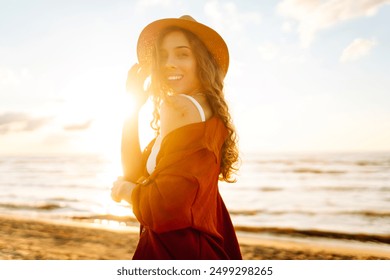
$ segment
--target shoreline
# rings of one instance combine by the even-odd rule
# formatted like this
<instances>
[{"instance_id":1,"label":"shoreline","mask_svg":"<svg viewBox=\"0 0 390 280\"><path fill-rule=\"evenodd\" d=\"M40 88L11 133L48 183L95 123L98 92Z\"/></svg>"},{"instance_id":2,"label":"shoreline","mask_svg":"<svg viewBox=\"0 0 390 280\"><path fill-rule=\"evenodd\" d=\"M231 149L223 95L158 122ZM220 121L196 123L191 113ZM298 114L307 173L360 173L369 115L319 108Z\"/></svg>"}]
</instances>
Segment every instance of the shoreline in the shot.
<instances>
[{"instance_id":1,"label":"shoreline","mask_svg":"<svg viewBox=\"0 0 390 280\"><path fill-rule=\"evenodd\" d=\"M58 220L54 220L6 215L0 215L0 260L12 259L17 260L47 260L51 259L60 260L70 259L75 260L87 259L92 260L102 260L106 259L117 260L131 259L138 241L137 227L126 229L88 223ZM321 238L301 238L270 235L272 234L257 235L245 233L238 231L237 234L244 260L352 260L390 260L390 246L369 242L362 242L346 240L337 240Z\"/></svg>"}]
</instances>

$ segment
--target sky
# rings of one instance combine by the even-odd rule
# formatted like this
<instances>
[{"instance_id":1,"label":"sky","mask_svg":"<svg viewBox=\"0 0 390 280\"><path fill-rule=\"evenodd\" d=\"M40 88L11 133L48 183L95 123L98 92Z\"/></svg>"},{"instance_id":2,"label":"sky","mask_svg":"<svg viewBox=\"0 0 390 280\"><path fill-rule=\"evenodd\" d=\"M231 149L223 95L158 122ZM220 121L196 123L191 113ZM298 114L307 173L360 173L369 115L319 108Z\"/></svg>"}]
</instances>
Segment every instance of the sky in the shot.
<instances>
[{"instance_id":1,"label":"sky","mask_svg":"<svg viewBox=\"0 0 390 280\"><path fill-rule=\"evenodd\" d=\"M125 91L125 82L128 70L136 61L136 45L139 33L149 23L155 20L188 14L219 32L228 44L230 55L230 67L225 82L226 96L240 140L240 149L244 152L291 152L390 151L390 28L390 0L295 0L261 1L233 0L229 1L131 0L72 0L62 1L40 0L0 0L0 155L98 153L119 156L121 128L124 116L131 107ZM143 146L153 137L151 130L141 129ZM142 116L143 123L148 121L149 111L147 105Z\"/></svg>"}]
</instances>

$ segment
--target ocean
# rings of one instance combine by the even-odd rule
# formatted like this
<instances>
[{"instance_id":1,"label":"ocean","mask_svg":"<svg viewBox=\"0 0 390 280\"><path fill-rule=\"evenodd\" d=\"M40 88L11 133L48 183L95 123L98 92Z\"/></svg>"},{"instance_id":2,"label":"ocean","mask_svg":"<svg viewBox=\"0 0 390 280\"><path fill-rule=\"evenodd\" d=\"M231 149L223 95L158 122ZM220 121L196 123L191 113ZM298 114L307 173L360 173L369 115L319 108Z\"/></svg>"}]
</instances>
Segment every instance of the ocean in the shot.
<instances>
[{"instance_id":1,"label":"ocean","mask_svg":"<svg viewBox=\"0 0 390 280\"><path fill-rule=\"evenodd\" d=\"M236 184L220 183L220 192L228 208L237 231L245 233L334 238L377 242L390 244L390 152L385 153L375 152L358 153L325 153L279 154L247 153L242 156L242 161ZM118 204L110 200L110 190L112 183L121 172L120 161L97 155L68 155L66 156L0 156L0 213L31 218L39 218L90 223L97 226L118 228L137 229L138 225L130 206L124 203Z\"/></svg>"}]
</instances>

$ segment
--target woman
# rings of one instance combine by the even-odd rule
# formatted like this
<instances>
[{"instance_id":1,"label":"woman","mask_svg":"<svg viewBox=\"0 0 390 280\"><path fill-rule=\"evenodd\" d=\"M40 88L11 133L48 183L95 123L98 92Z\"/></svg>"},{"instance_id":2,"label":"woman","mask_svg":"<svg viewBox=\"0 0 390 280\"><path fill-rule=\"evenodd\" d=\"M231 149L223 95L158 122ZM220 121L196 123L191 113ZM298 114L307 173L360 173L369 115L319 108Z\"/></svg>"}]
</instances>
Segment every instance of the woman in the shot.
<instances>
[{"instance_id":1,"label":"woman","mask_svg":"<svg viewBox=\"0 0 390 280\"><path fill-rule=\"evenodd\" d=\"M114 183L111 196L116 201L125 200L132 204L134 213L141 225L140 241L132 259L241 259L241 253L230 217L218 190L218 179L231 182L238 156L235 132L223 94L223 80L228 69L229 57L227 46L219 34L212 29L197 22L189 16L184 16L178 19L162 19L149 24L141 33L138 41L137 52L139 62L130 69L126 88L136 99L136 110L124 125L122 140L122 160L124 171L124 178L120 178ZM138 134L138 113L148 96L152 96L155 107L152 127L157 131L157 137L141 152ZM150 86L145 91L144 82L148 75L152 76Z\"/></svg>"}]
</instances>

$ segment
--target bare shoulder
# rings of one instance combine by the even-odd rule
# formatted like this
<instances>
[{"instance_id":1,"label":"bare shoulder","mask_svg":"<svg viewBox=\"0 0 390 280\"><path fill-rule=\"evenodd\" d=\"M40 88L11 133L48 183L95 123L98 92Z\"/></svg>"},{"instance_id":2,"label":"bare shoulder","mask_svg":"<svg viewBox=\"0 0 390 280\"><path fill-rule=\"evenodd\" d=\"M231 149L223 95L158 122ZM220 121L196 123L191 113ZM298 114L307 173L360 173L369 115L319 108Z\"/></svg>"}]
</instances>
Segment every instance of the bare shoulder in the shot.
<instances>
[{"instance_id":1,"label":"bare shoulder","mask_svg":"<svg viewBox=\"0 0 390 280\"><path fill-rule=\"evenodd\" d=\"M172 131L183 126L193 123L202 122L198 109L194 105L191 100L184 96L178 95L169 96L166 101L162 104L161 108L160 117L161 125L160 123L162 137L163 137Z\"/></svg>"}]
</instances>

